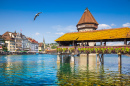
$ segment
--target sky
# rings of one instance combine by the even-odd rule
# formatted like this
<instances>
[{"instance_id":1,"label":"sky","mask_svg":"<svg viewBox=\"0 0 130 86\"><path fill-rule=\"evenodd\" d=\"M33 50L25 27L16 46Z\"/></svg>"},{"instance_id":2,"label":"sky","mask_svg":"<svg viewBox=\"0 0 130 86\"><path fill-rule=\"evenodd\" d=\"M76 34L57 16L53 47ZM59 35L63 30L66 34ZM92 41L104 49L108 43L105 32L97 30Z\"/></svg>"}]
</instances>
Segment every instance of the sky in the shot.
<instances>
[{"instance_id":1,"label":"sky","mask_svg":"<svg viewBox=\"0 0 130 86\"><path fill-rule=\"evenodd\" d=\"M81 17L84 12L84 11L88 6L88 8L96 20L99 24L98 29L106 29L115 28L126 27L130 27L130 8L129 3L130 5L130 0L0 0L0 35L4 34L6 31L13 32L15 31L20 33L21 32L28 37L30 37L38 41L38 42L42 42L44 37L46 43L55 43L54 39L55 40L59 37L68 32L77 32L77 30L76 26ZM37 12L42 12L36 19L35 21L33 20L36 13L39 13ZM110 45L112 44L110 43L109 43Z\"/></svg>"}]
</instances>

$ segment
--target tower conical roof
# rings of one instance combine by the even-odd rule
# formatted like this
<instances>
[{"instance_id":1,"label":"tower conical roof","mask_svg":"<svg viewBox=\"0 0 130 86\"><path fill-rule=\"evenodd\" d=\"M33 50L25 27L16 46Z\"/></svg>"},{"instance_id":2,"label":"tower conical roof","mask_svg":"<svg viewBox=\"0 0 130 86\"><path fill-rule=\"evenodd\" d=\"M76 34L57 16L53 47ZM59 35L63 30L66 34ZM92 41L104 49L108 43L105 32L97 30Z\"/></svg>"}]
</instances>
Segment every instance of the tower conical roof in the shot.
<instances>
[{"instance_id":1,"label":"tower conical roof","mask_svg":"<svg viewBox=\"0 0 130 86\"><path fill-rule=\"evenodd\" d=\"M82 16L77 25L80 24L89 23L93 23L98 24L98 23L95 19L91 13L88 9L89 8L86 8Z\"/></svg>"}]
</instances>

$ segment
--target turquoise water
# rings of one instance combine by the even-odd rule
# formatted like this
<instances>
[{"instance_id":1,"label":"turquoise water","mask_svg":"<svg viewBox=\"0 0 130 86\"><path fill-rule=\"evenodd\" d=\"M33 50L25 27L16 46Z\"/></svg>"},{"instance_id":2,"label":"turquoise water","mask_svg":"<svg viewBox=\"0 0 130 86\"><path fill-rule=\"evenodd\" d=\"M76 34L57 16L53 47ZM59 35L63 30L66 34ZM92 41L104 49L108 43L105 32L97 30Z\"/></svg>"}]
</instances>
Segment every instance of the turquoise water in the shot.
<instances>
[{"instance_id":1,"label":"turquoise water","mask_svg":"<svg viewBox=\"0 0 130 86\"><path fill-rule=\"evenodd\" d=\"M90 68L84 63L80 61L79 63L79 57L75 57L75 65L69 63L69 59L66 61L62 61L61 63L57 63L57 55L50 55L46 54L42 55L43 54L39 55L16 55L0 56L0 85L34 85L32 86L41 85L48 85L46 86L53 85L93 85L112 84L121 83L126 86L130 84L130 57L124 56L122 56L122 74L119 74L118 67L118 56L116 55L105 55L104 58L104 66L98 66L93 64L89 66ZM120 76L122 77L120 77L118 81L118 78Z\"/></svg>"}]
</instances>

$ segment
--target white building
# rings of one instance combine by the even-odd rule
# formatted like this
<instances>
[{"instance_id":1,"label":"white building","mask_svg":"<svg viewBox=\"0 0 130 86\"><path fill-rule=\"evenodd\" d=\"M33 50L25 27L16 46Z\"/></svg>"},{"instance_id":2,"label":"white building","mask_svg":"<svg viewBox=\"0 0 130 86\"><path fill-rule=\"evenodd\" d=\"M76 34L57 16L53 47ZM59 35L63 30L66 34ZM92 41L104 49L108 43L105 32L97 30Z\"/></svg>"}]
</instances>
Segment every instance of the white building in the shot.
<instances>
[{"instance_id":1,"label":"white building","mask_svg":"<svg viewBox=\"0 0 130 86\"><path fill-rule=\"evenodd\" d=\"M22 43L23 51L30 51L30 44L29 46L30 42L30 40L29 42L25 35L22 35Z\"/></svg>"},{"instance_id":2,"label":"white building","mask_svg":"<svg viewBox=\"0 0 130 86\"><path fill-rule=\"evenodd\" d=\"M27 38L29 42L30 51L33 52L38 52L38 42L35 40L31 38Z\"/></svg>"}]
</instances>

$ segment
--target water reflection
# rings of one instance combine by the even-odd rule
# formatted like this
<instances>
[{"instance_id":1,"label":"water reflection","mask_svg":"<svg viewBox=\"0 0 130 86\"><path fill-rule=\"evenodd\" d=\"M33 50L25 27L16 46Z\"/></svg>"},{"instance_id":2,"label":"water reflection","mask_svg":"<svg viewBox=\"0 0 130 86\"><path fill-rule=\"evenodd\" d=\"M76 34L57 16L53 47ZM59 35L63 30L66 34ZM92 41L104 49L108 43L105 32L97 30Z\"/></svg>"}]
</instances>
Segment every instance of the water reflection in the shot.
<instances>
[{"instance_id":1,"label":"water reflection","mask_svg":"<svg viewBox=\"0 0 130 86\"><path fill-rule=\"evenodd\" d=\"M55 71L56 64L54 64L56 60L53 58L52 57L47 59L45 57L38 55L40 56L32 56L34 55L26 56L22 56L18 55L20 56L8 56L0 58L1 59L4 61L0 61L0 72L1 70L0 77L0 85L40 85L55 84L56 76L55 77L56 73L56 69Z\"/></svg>"},{"instance_id":2,"label":"water reflection","mask_svg":"<svg viewBox=\"0 0 130 86\"><path fill-rule=\"evenodd\" d=\"M62 66L61 64L57 64L61 66L60 67L57 73L58 78L59 82L58 84L63 85L77 85L75 86L80 85L78 86L87 85L109 85L107 86L114 85L122 86L126 85L124 86L130 85L130 76L123 74L119 74L122 72L117 72L104 68L104 65L97 65L96 58L97 58L96 55L92 54L94 55L89 55L89 63L87 60L87 55L80 55L79 57L75 57L74 64L70 64L66 62L62 63ZM65 60L64 56L59 60ZM65 57L71 59L71 56L70 56Z\"/></svg>"},{"instance_id":3,"label":"water reflection","mask_svg":"<svg viewBox=\"0 0 130 86\"><path fill-rule=\"evenodd\" d=\"M41 85L74 85L79 86L90 85L109 85L107 86L114 85L122 85L129 86L130 80L130 76L128 76L128 74L130 75L130 63L127 61L130 61L130 58L121 58L123 59L122 72L124 74L119 74L118 69L118 65L117 60L118 58L110 56L111 57L108 56L103 59L105 59L104 66L99 65L97 66L95 62L95 57L91 57L89 56L89 62L88 64L87 61L87 56L79 57L74 56L74 60L69 56L65 55L59 56L60 59L58 63L57 60L57 56L55 55L15 55L13 56L0 56L0 85L36 85L34 86ZM90 62L90 61L94 61L92 62ZM111 59L110 61L108 60Z\"/></svg>"}]
</instances>

